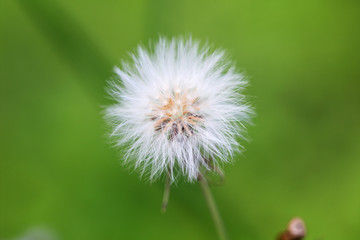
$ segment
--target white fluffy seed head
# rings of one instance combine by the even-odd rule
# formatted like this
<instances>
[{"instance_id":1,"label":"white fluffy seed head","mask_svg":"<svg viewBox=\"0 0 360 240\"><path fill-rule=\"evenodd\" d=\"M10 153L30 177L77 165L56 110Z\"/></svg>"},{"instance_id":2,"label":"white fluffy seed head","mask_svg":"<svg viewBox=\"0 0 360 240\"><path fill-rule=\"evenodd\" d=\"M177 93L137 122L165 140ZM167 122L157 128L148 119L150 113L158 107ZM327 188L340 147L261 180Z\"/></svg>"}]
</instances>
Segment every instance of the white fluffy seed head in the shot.
<instances>
[{"instance_id":1,"label":"white fluffy seed head","mask_svg":"<svg viewBox=\"0 0 360 240\"><path fill-rule=\"evenodd\" d=\"M242 74L236 72L232 63L225 60L224 51L210 51L208 47L200 47L199 43L190 39L175 38L168 40L161 38L152 51L139 47L136 54L132 54L132 63L123 63L121 68L114 68L118 78L110 82L108 91L116 103L106 109L106 116L113 128L111 135L115 141L117 146L121 146L125 150L124 159L125 163L132 163L136 169L140 169L142 174L148 173L151 180L155 180L165 172L169 172L172 182L180 174L184 175L190 182L196 179L202 167L212 171L222 163L231 160L234 151L241 149L241 145L237 142L237 138L243 138L245 131L245 125L249 120L252 110L246 103L242 92L247 82Z\"/></svg>"}]
</instances>

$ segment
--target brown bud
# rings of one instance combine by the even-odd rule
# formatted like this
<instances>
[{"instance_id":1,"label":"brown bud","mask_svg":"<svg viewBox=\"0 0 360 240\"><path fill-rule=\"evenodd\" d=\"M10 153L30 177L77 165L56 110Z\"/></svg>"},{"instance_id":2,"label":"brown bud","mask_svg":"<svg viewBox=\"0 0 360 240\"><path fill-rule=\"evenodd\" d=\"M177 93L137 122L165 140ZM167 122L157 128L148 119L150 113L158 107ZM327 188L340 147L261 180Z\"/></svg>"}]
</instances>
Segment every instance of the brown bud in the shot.
<instances>
[{"instance_id":1,"label":"brown bud","mask_svg":"<svg viewBox=\"0 0 360 240\"><path fill-rule=\"evenodd\" d=\"M306 228L304 223L302 219L297 217L291 219L286 230L278 237L278 240L300 240L304 238L306 234Z\"/></svg>"}]
</instances>

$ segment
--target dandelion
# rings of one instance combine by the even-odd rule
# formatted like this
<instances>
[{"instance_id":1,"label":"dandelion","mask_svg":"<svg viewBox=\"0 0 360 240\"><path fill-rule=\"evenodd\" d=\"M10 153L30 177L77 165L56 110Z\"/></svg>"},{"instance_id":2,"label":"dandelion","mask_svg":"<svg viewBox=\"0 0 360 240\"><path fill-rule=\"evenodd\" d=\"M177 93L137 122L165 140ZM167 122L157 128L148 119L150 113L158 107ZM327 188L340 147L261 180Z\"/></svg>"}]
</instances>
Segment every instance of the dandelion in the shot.
<instances>
[{"instance_id":1,"label":"dandelion","mask_svg":"<svg viewBox=\"0 0 360 240\"><path fill-rule=\"evenodd\" d=\"M169 41L161 38L152 51L147 51L143 47L139 47L136 54L131 55L133 63L123 63L122 68L114 68L118 78L111 82L109 90L110 95L115 99L116 103L107 109L107 116L113 127L112 136L116 140L116 145L126 147L125 162L131 163L143 173L149 173L150 180L155 180L164 172L169 172L172 182L179 173L184 176L190 181L196 180L200 172L201 167L210 170L220 167L222 163L230 161L234 151L242 149L236 138L244 136L244 126L249 120L250 107L245 102L242 92L247 83L243 75L236 72L231 62L226 61L223 51L210 51L209 47L200 47L198 42L191 40L173 39Z\"/></svg>"},{"instance_id":2,"label":"dandelion","mask_svg":"<svg viewBox=\"0 0 360 240\"><path fill-rule=\"evenodd\" d=\"M163 203L167 204L169 186L179 175L184 176L189 181L199 180L201 186L207 186L204 172L211 171L221 173L221 166L232 159L234 152L243 149L238 140L244 137L246 125L249 121L252 110L245 100L243 92L247 82L243 75L236 71L233 63L226 59L224 51L220 50L212 50L207 46L202 47L200 43L191 39L174 38L169 41L161 37L159 41L150 51L143 47L138 47L137 52L131 55L132 61L115 68L116 78L110 82L109 93L116 103L106 109L106 115L113 128L111 135L115 141L116 145L125 149L124 161L133 165L135 169L140 169L142 175L147 174L151 180L155 180L164 173L168 176ZM210 192L204 190L205 196Z\"/></svg>"}]
</instances>

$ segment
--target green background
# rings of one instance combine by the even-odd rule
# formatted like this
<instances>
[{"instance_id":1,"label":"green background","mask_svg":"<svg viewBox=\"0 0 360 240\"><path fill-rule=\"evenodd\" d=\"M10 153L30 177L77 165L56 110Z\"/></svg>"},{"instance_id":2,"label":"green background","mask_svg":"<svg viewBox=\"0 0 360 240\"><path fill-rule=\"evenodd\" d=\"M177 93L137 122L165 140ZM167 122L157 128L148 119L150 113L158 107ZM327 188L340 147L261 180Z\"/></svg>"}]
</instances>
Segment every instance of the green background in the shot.
<instances>
[{"instance_id":1,"label":"green background","mask_svg":"<svg viewBox=\"0 0 360 240\"><path fill-rule=\"evenodd\" d=\"M274 239L292 217L301 216L307 224L309 240L327 240L360 239L360 2L356 0L324 0L214 1L174 1L64 0L60 1L38 0L1 0L0 5L0 213L0 239L17 239L33 231L48 231L51 239L210 239L216 239L216 233L198 184L178 183L172 190L167 214L160 214L163 182L151 184L121 166L117 150L110 147L105 136L107 129L101 114L102 106L110 103L103 90L114 66L140 43L156 40L159 34L167 36L189 35L227 49L239 67L249 75L251 84L247 92L257 112L253 127L249 128L250 143L244 143L247 150L242 156L237 156L236 163L225 166L226 180L224 186L212 188L231 239L257 240Z\"/></svg>"}]
</instances>

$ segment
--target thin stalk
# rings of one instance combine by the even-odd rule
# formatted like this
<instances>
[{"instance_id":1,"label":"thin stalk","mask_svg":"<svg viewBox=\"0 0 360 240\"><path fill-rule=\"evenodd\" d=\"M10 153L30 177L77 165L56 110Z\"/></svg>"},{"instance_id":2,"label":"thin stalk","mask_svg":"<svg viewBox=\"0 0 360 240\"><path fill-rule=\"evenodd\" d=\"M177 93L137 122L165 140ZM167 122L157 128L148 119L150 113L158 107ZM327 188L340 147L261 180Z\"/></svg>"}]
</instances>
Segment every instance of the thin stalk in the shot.
<instances>
[{"instance_id":1,"label":"thin stalk","mask_svg":"<svg viewBox=\"0 0 360 240\"><path fill-rule=\"evenodd\" d=\"M168 172L166 177L164 191L162 205L161 210L164 214L166 211L169 199L170 193L170 173Z\"/></svg>"},{"instance_id":2,"label":"thin stalk","mask_svg":"<svg viewBox=\"0 0 360 240\"><path fill-rule=\"evenodd\" d=\"M200 185L206 201L210 212L212 216L217 232L218 236L220 240L228 240L228 239L224 225L214 199L211 192L208 184L206 179L205 179L200 173L198 177L199 185Z\"/></svg>"}]
</instances>

